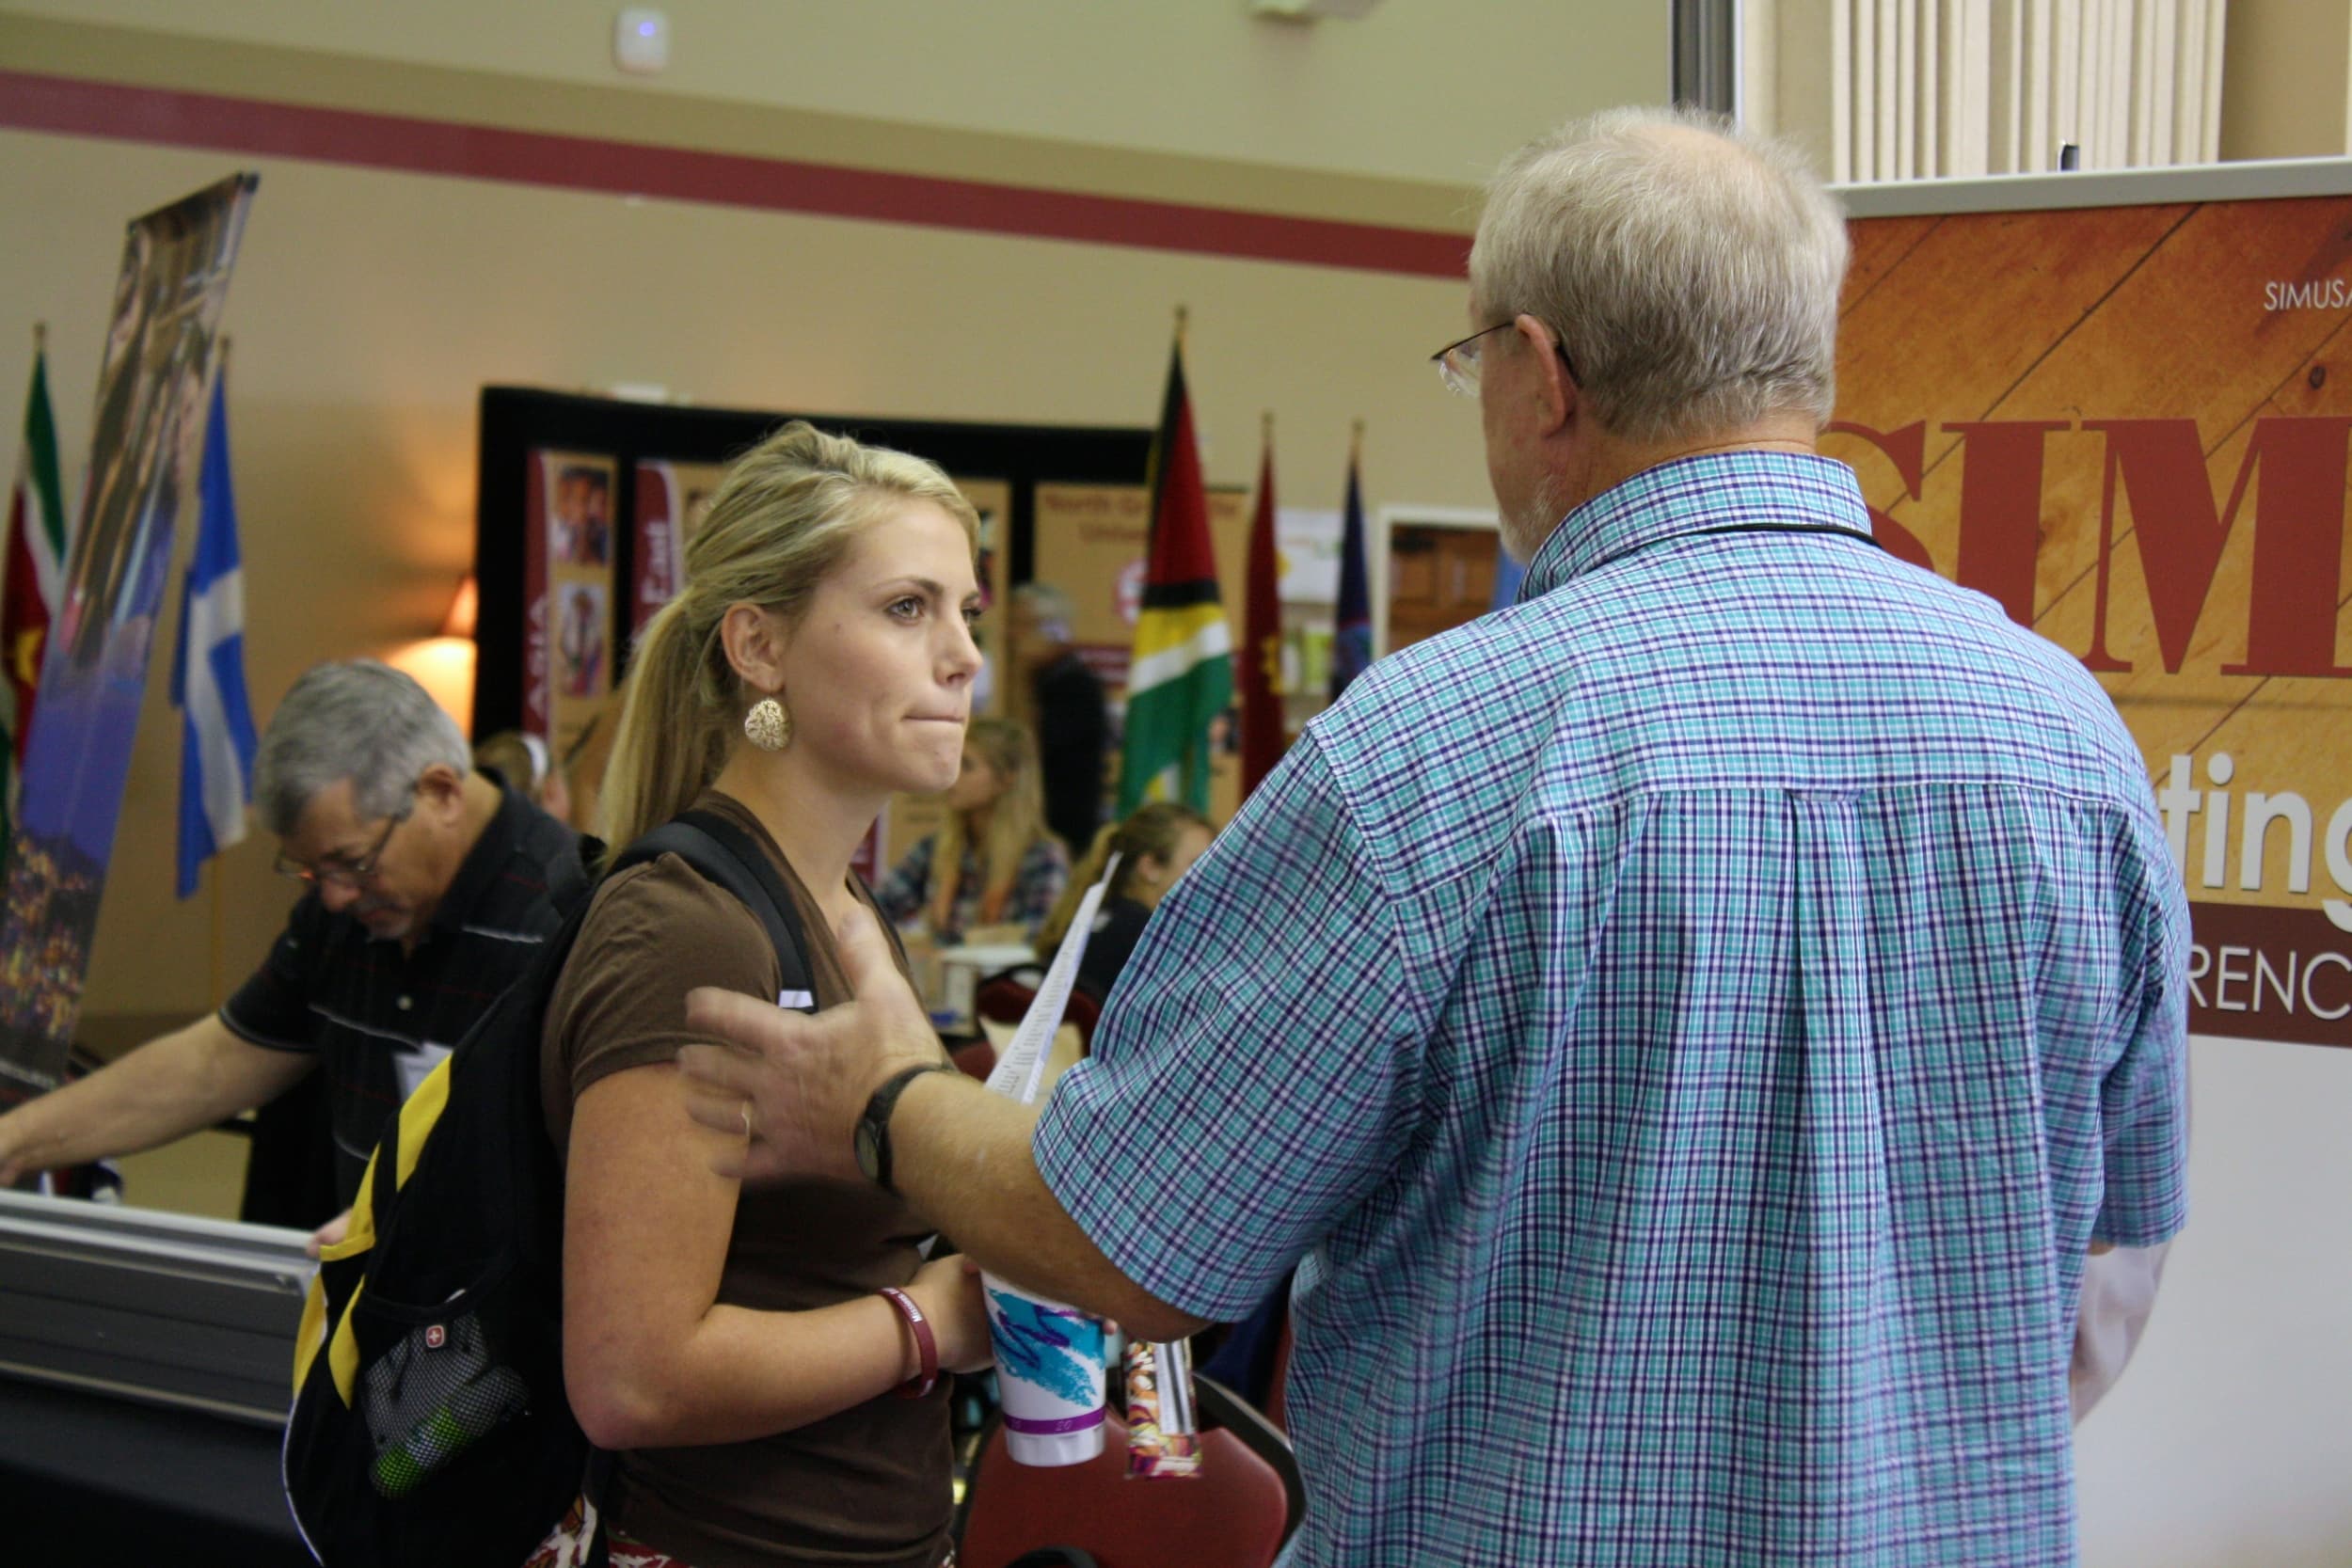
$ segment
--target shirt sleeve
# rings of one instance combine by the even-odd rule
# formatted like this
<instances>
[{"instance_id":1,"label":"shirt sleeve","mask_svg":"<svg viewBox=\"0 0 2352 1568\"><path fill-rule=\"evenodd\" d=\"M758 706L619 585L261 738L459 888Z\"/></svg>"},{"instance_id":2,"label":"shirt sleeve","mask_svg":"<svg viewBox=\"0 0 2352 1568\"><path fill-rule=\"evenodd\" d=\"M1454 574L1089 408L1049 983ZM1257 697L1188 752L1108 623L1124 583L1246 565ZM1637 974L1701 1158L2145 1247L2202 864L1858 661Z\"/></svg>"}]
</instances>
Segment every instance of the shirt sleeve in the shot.
<instances>
[{"instance_id":1,"label":"shirt sleeve","mask_svg":"<svg viewBox=\"0 0 2352 1568\"><path fill-rule=\"evenodd\" d=\"M776 956L756 915L673 854L651 863L611 878L583 926L550 997L547 1028L560 1052L573 1100L600 1079L631 1068L671 1062L681 1046L702 1039L686 1028L686 996L705 985L775 1001L780 972Z\"/></svg>"},{"instance_id":2,"label":"shirt sleeve","mask_svg":"<svg viewBox=\"0 0 2352 1568\"><path fill-rule=\"evenodd\" d=\"M2106 1188L2093 1239L2125 1247L2148 1247L2168 1240L2181 1229L2186 1218L2187 1098L2187 959L2191 926L2182 881L2152 816L2135 825L2131 940L2125 950L2138 975L2124 1012L2122 1046L2100 1090Z\"/></svg>"},{"instance_id":3,"label":"shirt sleeve","mask_svg":"<svg viewBox=\"0 0 2352 1568\"><path fill-rule=\"evenodd\" d=\"M1179 1309L1216 1321L1241 1318L1394 1166L1418 1120L1420 1045L1391 906L1328 766L1312 741L1300 743L1154 913L1093 1038L1093 1054L1063 1077L1037 1127L1032 1149L1046 1184L1083 1230L1129 1278Z\"/></svg>"},{"instance_id":4,"label":"shirt sleeve","mask_svg":"<svg viewBox=\"0 0 2352 1568\"><path fill-rule=\"evenodd\" d=\"M229 1031L249 1043L268 1049L314 1053L316 1042L310 1008L317 962L324 954L329 918L314 892L297 901L284 928L262 964L221 1006L218 1016Z\"/></svg>"},{"instance_id":5,"label":"shirt sleeve","mask_svg":"<svg viewBox=\"0 0 2352 1568\"><path fill-rule=\"evenodd\" d=\"M905 924L922 911L927 894L935 838L928 834L914 845L872 890L875 903L893 924Z\"/></svg>"}]
</instances>

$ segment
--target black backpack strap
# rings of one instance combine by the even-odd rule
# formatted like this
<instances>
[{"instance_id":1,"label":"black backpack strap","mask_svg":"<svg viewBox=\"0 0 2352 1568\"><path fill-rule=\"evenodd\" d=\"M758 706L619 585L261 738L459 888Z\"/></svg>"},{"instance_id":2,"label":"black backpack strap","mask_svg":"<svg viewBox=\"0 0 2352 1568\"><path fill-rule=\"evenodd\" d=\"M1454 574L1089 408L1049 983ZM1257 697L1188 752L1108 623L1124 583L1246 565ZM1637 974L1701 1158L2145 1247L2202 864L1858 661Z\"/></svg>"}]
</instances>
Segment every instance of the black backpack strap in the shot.
<instances>
[{"instance_id":1,"label":"black backpack strap","mask_svg":"<svg viewBox=\"0 0 2352 1568\"><path fill-rule=\"evenodd\" d=\"M636 841L616 861L613 870L653 860L662 853L675 853L706 879L726 890L758 917L778 958L781 990L811 990L810 970L803 935L788 891L768 856L753 837L732 822L714 813L690 810Z\"/></svg>"}]
</instances>

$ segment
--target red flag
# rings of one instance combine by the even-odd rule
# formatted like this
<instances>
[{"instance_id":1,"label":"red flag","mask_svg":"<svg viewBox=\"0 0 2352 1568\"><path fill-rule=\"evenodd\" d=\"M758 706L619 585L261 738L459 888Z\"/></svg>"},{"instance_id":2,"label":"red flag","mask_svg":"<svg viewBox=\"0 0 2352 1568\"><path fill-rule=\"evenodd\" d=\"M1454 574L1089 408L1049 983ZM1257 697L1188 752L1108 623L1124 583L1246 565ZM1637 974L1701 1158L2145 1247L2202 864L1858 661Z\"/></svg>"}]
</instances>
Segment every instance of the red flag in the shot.
<instances>
[{"instance_id":1,"label":"red flag","mask_svg":"<svg viewBox=\"0 0 2352 1568\"><path fill-rule=\"evenodd\" d=\"M0 856L5 856L6 803L13 800L12 770L24 761L47 635L60 594L68 535L55 431L45 374L45 353L37 348L15 486L12 490L4 563L0 563L0 741L11 753L0 769L0 784L10 784L6 800L0 802Z\"/></svg>"},{"instance_id":2,"label":"red flag","mask_svg":"<svg viewBox=\"0 0 2352 1568\"><path fill-rule=\"evenodd\" d=\"M1242 646L1237 675L1241 700L1241 784L1244 798L1278 765L1289 742L1279 672L1282 629L1276 536L1276 509L1271 441L1272 417L1266 419L1256 507L1249 539Z\"/></svg>"}]
</instances>

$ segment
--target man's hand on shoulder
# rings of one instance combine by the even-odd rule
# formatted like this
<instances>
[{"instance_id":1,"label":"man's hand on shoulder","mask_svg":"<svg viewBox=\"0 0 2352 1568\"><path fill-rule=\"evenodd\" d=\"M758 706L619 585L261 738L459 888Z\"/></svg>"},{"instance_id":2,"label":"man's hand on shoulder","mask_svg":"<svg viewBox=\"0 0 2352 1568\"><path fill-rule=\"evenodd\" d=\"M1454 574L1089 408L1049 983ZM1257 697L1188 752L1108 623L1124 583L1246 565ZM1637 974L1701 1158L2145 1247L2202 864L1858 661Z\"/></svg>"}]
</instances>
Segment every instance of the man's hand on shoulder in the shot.
<instances>
[{"instance_id":1,"label":"man's hand on shoulder","mask_svg":"<svg viewBox=\"0 0 2352 1568\"><path fill-rule=\"evenodd\" d=\"M945 1055L928 1016L893 962L889 940L868 911L859 909L838 932L839 957L854 1000L814 1015L787 1011L766 1001L713 988L696 989L687 999L688 1022L691 1030L724 1043L690 1045L678 1053L691 1114L702 1124L745 1139L721 1166L722 1173L755 1182L798 1175L863 1180L854 1157L854 1128L874 1090L906 1067L944 1063Z\"/></svg>"}]
</instances>

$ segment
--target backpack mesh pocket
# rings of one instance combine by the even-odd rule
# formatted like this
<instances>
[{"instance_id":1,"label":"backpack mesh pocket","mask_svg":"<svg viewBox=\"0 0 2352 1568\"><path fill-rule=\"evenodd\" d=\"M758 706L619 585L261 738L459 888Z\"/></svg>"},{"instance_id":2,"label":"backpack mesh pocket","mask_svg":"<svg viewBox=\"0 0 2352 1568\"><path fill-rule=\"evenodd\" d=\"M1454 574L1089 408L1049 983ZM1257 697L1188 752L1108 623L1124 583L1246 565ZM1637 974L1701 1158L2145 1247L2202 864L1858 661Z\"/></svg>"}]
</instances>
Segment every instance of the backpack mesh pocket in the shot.
<instances>
[{"instance_id":1,"label":"backpack mesh pocket","mask_svg":"<svg viewBox=\"0 0 2352 1568\"><path fill-rule=\"evenodd\" d=\"M376 1451L370 1477L378 1494L389 1498L404 1497L471 1445L526 1410L530 1389L522 1377L497 1359L475 1316L468 1314L438 1323L416 1325L364 1370L359 1403Z\"/></svg>"}]
</instances>

